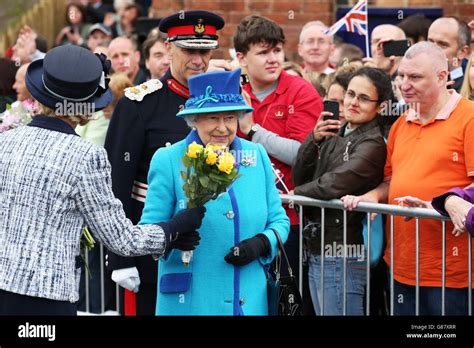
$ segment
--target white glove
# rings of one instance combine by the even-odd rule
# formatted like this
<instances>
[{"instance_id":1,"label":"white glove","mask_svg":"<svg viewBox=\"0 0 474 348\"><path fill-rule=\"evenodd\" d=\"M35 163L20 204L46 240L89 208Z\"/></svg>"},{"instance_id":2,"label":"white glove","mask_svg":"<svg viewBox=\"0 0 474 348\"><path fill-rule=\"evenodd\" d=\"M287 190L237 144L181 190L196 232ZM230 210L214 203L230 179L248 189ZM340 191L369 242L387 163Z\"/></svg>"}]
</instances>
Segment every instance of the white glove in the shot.
<instances>
[{"instance_id":1,"label":"white glove","mask_svg":"<svg viewBox=\"0 0 474 348\"><path fill-rule=\"evenodd\" d=\"M126 268L113 271L111 277L113 281L124 288L136 293L139 291L140 279L138 271L136 267L129 267L131 268Z\"/></svg>"}]
</instances>

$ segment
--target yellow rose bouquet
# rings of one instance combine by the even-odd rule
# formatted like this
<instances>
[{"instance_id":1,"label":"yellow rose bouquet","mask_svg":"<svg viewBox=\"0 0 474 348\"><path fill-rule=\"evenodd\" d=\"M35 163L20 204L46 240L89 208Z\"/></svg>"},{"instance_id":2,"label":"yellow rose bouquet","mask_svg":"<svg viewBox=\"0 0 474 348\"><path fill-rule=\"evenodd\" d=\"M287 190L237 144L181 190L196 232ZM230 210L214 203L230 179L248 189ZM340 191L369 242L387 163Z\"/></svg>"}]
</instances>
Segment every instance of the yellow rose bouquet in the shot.
<instances>
[{"instance_id":1,"label":"yellow rose bouquet","mask_svg":"<svg viewBox=\"0 0 474 348\"><path fill-rule=\"evenodd\" d=\"M227 148L216 145L209 144L205 147L194 142L189 145L185 154L181 159L187 171L181 171L181 176L184 181L183 188L185 194L187 198L187 204L188 208L192 208L202 206L209 201L216 198L222 193L239 177L238 170L239 165L236 161L233 155L229 152ZM191 258L192 252L183 252L182 259L184 264L188 265Z\"/></svg>"}]
</instances>

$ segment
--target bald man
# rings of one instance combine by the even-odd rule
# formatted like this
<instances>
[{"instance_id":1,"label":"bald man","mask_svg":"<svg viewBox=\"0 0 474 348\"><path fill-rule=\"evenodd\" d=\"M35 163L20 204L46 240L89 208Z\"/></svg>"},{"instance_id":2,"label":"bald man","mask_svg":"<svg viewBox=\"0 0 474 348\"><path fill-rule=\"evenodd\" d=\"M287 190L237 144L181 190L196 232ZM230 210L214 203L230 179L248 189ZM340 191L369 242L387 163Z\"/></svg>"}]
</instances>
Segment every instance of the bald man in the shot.
<instances>
[{"instance_id":1,"label":"bald man","mask_svg":"<svg viewBox=\"0 0 474 348\"><path fill-rule=\"evenodd\" d=\"M109 58L111 60L112 68L115 72L125 73L129 78L136 85L146 81L146 75L140 69L139 63L140 61L140 53L137 48L137 44L131 39L124 36L119 36L111 41L108 48Z\"/></svg>"},{"instance_id":2,"label":"bald man","mask_svg":"<svg viewBox=\"0 0 474 348\"><path fill-rule=\"evenodd\" d=\"M13 86L14 91L15 90L16 94L16 98L18 101L22 102L28 99L32 99L31 95L26 87L25 78L27 69L29 65L29 63L20 66L20 67L17 71L15 77L15 82Z\"/></svg>"},{"instance_id":3,"label":"bald man","mask_svg":"<svg viewBox=\"0 0 474 348\"><path fill-rule=\"evenodd\" d=\"M315 72L328 74L336 71L330 65L329 58L334 51L335 47L332 36L325 35L324 31L329 28L321 21L313 21L305 24L302 29L300 35L298 47L298 54L303 60L305 72Z\"/></svg>"},{"instance_id":4,"label":"bald man","mask_svg":"<svg viewBox=\"0 0 474 348\"><path fill-rule=\"evenodd\" d=\"M361 196L346 196L342 198L345 207L351 211L360 202L384 203L429 208L431 199L456 186L463 188L474 184L474 106L470 101L462 97L454 90L446 89L448 73L447 58L443 50L432 42L418 42L408 49L399 66L398 73L401 79L401 89L403 97L410 107L393 125L387 143L387 160L384 172L384 182L375 189ZM414 219L406 222L403 217L394 217L393 259L394 285L394 315L442 315L442 278L441 269L442 249L441 226L439 221L423 219L419 220L419 311L416 310L416 231L417 225ZM454 233L452 223L446 223L446 266L445 315L468 315L468 232L458 236ZM387 233L387 245L384 258L388 265L391 261L390 232L388 228Z\"/></svg>"},{"instance_id":5,"label":"bald man","mask_svg":"<svg viewBox=\"0 0 474 348\"><path fill-rule=\"evenodd\" d=\"M389 76L393 77L396 72L402 58L394 56L385 57L383 53L383 45L390 41L407 39L403 30L396 26L388 24L383 24L374 28L371 34L371 52L372 58L365 58L364 61L366 66L375 67L381 69L386 72Z\"/></svg>"},{"instance_id":6,"label":"bald man","mask_svg":"<svg viewBox=\"0 0 474 348\"><path fill-rule=\"evenodd\" d=\"M393 95L392 99L388 107L381 111L383 116L380 120L383 126L385 136L387 137L391 127L397 120L402 113L406 110L407 106L403 100L397 81L397 69L403 57L395 56L385 57L383 51L383 45L391 41L407 39L403 30L396 26L388 24L383 24L374 28L371 34L371 52L372 58L363 58L364 65L381 69L389 75L392 81Z\"/></svg>"},{"instance_id":7,"label":"bald man","mask_svg":"<svg viewBox=\"0 0 474 348\"><path fill-rule=\"evenodd\" d=\"M463 80L463 76L462 61L468 56L470 49L471 32L468 26L465 22L461 21L454 17L442 17L434 21L431 25L428 32L428 41L433 42L441 48L447 56L448 62L449 79L453 82L452 87L459 93Z\"/></svg>"}]
</instances>

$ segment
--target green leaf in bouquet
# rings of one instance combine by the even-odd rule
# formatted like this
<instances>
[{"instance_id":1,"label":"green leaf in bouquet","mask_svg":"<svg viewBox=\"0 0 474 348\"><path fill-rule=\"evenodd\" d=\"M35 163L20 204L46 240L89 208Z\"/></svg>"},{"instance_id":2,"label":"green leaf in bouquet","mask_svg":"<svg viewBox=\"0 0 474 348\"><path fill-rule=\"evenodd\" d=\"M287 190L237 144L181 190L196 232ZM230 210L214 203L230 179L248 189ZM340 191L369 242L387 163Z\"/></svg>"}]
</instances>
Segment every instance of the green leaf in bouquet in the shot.
<instances>
[{"instance_id":1,"label":"green leaf in bouquet","mask_svg":"<svg viewBox=\"0 0 474 348\"><path fill-rule=\"evenodd\" d=\"M209 185L210 181L209 177L202 175L200 176L199 177L199 181L202 186L202 187L207 189Z\"/></svg>"},{"instance_id":2,"label":"green leaf in bouquet","mask_svg":"<svg viewBox=\"0 0 474 348\"><path fill-rule=\"evenodd\" d=\"M188 174L186 172L182 171L179 173L181 174L181 178L186 182L188 178Z\"/></svg>"},{"instance_id":3,"label":"green leaf in bouquet","mask_svg":"<svg viewBox=\"0 0 474 348\"><path fill-rule=\"evenodd\" d=\"M215 168L216 165L214 164L210 165L212 164L207 164L204 159L203 166L203 172L208 173L210 173L211 172L213 168Z\"/></svg>"},{"instance_id":4,"label":"green leaf in bouquet","mask_svg":"<svg viewBox=\"0 0 474 348\"><path fill-rule=\"evenodd\" d=\"M189 168L191 167L193 163L192 164L192 159L185 155L182 158L182 162L185 167Z\"/></svg>"},{"instance_id":5,"label":"green leaf in bouquet","mask_svg":"<svg viewBox=\"0 0 474 348\"><path fill-rule=\"evenodd\" d=\"M198 160L195 166L196 173L203 173L204 171L204 167L207 166L204 161L206 160L204 159L203 159L199 161Z\"/></svg>"},{"instance_id":6,"label":"green leaf in bouquet","mask_svg":"<svg viewBox=\"0 0 474 348\"><path fill-rule=\"evenodd\" d=\"M224 184L225 185L220 184L222 185L218 185L215 191L219 194L221 194L221 193L226 191L228 186Z\"/></svg>"},{"instance_id":7,"label":"green leaf in bouquet","mask_svg":"<svg viewBox=\"0 0 474 348\"><path fill-rule=\"evenodd\" d=\"M236 170L235 172L231 172L231 173L227 175L227 179L232 182L239 178L242 174L239 174Z\"/></svg>"},{"instance_id":8,"label":"green leaf in bouquet","mask_svg":"<svg viewBox=\"0 0 474 348\"><path fill-rule=\"evenodd\" d=\"M194 185L195 180L193 180L194 178L191 181L190 185L189 183L189 189L190 193L194 193L196 192L196 188L195 183Z\"/></svg>"},{"instance_id":9,"label":"green leaf in bouquet","mask_svg":"<svg viewBox=\"0 0 474 348\"><path fill-rule=\"evenodd\" d=\"M224 182L228 180L223 176L218 174L217 174L214 172L210 172L209 175L210 178L215 181L220 182Z\"/></svg>"},{"instance_id":10,"label":"green leaf in bouquet","mask_svg":"<svg viewBox=\"0 0 474 348\"><path fill-rule=\"evenodd\" d=\"M218 183L214 181L210 181L208 185L208 188L210 192L216 192L216 191L218 188Z\"/></svg>"},{"instance_id":11,"label":"green leaf in bouquet","mask_svg":"<svg viewBox=\"0 0 474 348\"><path fill-rule=\"evenodd\" d=\"M194 200L189 199L187 203L187 208L194 208L200 206L199 202L198 202Z\"/></svg>"},{"instance_id":12,"label":"green leaf in bouquet","mask_svg":"<svg viewBox=\"0 0 474 348\"><path fill-rule=\"evenodd\" d=\"M189 185L187 182L183 184L183 188L182 186L184 192L187 197L189 196Z\"/></svg>"}]
</instances>

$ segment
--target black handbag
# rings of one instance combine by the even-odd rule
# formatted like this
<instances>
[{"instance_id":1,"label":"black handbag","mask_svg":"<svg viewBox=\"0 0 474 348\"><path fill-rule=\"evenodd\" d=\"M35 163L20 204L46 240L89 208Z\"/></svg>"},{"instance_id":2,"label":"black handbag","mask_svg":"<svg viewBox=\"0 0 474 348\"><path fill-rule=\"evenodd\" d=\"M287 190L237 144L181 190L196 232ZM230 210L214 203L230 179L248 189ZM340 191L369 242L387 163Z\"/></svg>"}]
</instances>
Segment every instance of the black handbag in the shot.
<instances>
[{"instance_id":1,"label":"black handbag","mask_svg":"<svg viewBox=\"0 0 474 348\"><path fill-rule=\"evenodd\" d=\"M278 251L275 260L275 266L273 271L267 270L266 274L267 276L268 313L271 316L303 316L303 303L297 284L296 279L289 264L287 255L285 251L283 243L277 231L273 230L277 239L277 245ZM289 276L281 277L281 269L282 253L285 258L288 268L288 272Z\"/></svg>"}]
</instances>

